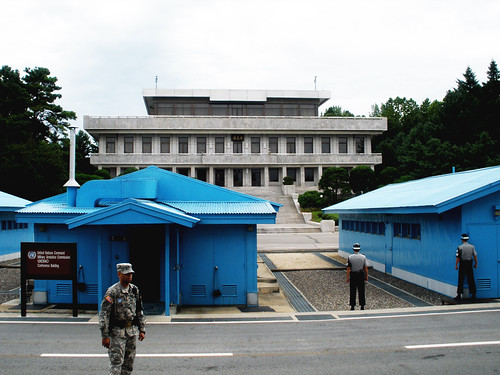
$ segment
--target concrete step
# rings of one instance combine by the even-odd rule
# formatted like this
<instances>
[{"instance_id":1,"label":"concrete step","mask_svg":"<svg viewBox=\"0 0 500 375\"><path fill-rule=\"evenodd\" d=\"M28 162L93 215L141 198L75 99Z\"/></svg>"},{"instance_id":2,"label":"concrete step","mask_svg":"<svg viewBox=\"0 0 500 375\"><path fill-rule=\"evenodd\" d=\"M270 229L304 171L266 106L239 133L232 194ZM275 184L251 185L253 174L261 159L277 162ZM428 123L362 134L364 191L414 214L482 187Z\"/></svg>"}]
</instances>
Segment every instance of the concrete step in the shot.
<instances>
[{"instance_id":1,"label":"concrete step","mask_svg":"<svg viewBox=\"0 0 500 375\"><path fill-rule=\"evenodd\" d=\"M265 234L274 233L316 233L321 232L321 227L318 225L305 224L303 223L301 224L259 224L257 227L257 233L262 234L267 233Z\"/></svg>"},{"instance_id":2,"label":"concrete step","mask_svg":"<svg viewBox=\"0 0 500 375\"><path fill-rule=\"evenodd\" d=\"M258 283L258 292L262 294L267 294L280 292L280 288L279 284L275 281L274 283Z\"/></svg>"}]
</instances>

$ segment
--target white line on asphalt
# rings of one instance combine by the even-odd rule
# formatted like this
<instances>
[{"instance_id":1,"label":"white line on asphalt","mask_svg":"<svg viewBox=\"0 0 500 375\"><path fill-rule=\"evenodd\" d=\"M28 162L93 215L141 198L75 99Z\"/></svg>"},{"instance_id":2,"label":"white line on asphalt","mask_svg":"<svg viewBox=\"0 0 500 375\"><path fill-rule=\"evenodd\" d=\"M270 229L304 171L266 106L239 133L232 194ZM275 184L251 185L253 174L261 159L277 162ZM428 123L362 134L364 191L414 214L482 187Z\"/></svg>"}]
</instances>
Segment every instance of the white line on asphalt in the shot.
<instances>
[{"instance_id":1,"label":"white line on asphalt","mask_svg":"<svg viewBox=\"0 0 500 375\"><path fill-rule=\"evenodd\" d=\"M137 354L136 357L153 358L181 357L232 357L234 353L153 353L151 354ZM108 354L90 354L68 353L43 353L39 356L43 357L72 358L95 358L108 357Z\"/></svg>"},{"instance_id":2,"label":"white line on asphalt","mask_svg":"<svg viewBox=\"0 0 500 375\"><path fill-rule=\"evenodd\" d=\"M458 347L475 346L496 345L500 345L500 341L485 341L483 342L471 342L455 343L433 344L423 345L419 345L405 346L406 349L420 349L437 348Z\"/></svg>"}]
</instances>

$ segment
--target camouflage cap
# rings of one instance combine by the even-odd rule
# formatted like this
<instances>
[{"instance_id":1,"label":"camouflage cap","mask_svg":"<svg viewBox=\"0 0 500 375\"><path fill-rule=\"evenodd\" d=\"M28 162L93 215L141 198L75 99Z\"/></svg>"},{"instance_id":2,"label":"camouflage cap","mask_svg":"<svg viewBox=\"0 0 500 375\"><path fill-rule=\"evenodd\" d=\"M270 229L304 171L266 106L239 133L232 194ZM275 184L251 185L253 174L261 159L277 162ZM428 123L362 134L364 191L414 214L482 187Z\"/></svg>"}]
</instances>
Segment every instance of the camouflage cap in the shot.
<instances>
[{"instance_id":1,"label":"camouflage cap","mask_svg":"<svg viewBox=\"0 0 500 375\"><path fill-rule=\"evenodd\" d=\"M124 274L134 273L132 266L130 263L120 263L116 265L117 269L117 272Z\"/></svg>"}]
</instances>

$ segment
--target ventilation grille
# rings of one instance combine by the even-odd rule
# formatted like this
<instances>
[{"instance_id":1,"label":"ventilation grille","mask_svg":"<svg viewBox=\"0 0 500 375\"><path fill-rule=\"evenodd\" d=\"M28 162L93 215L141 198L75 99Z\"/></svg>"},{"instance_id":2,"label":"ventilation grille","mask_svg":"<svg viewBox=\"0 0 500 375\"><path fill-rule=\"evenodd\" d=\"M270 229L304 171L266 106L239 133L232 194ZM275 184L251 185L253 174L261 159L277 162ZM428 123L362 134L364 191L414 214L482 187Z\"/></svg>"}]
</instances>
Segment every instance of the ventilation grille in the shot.
<instances>
[{"instance_id":1,"label":"ventilation grille","mask_svg":"<svg viewBox=\"0 0 500 375\"><path fill-rule=\"evenodd\" d=\"M223 285L222 288L222 296L237 296L237 285Z\"/></svg>"},{"instance_id":2,"label":"ventilation grille","mask_svg":"<svg viewBox=\"0 0 500 375\"><path fill-rule=\"evenodd\" d=\"M191 296L196 297L205 297L206 295L206 285L191 285Z\"/></svg>"},{"instance_id":3,"label":"ventilation grille","mask_svg":"<svg viewBox=\"0 0 500 375\"><path fill-rule=\"evenodd\" d=\"M59 295L72 295L72 288L71 284L62 284L58 283L56 287L56 294Z\"/></svg>"},{"instance_id":4,"label":"ventilation grille","mask_svg":"<svg viewBox=\"0 0 500 375\"><path fill-rule=\"evenodd\" d=\"M86 287L86 294L89 295L95 296L98 295L98 285L96 284L87 284Z\"/></svg>"},{"instance_id":5,"label":"ventilation grille","mask_svg":"<svg viewBox=\"0 0 500 375\"><path fill-rule=\"evenodd\" d=\"M491 279L477 279L476 284L476 286L477 290L487 290L491 289Z\"/></svg>"}]
</instances>

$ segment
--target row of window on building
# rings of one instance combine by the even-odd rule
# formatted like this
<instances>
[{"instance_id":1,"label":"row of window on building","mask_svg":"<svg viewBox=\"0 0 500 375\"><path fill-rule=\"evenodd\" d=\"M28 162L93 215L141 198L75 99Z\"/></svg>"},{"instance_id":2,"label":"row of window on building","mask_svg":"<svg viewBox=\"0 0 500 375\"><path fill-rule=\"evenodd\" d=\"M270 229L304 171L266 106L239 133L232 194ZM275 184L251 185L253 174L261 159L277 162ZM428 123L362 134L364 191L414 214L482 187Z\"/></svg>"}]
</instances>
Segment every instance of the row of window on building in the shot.
<instances>
[{"instance_id":1,"label":"row of window on building","mask_svg":"<svg viewBox=\"0 0 500 375\"><path fill-rule=\"evenodd\" d=\"M26 229L28 228L28 224L26 223L17 223L16 221L12 220L2 220L1 223L1 230L9 230Z\"/></svg>"},{"instance_id":2,"label":"row of window on building","mask_svg":"<svg viewBox=\"0 0 500 375\"><path fill-rule=\"evenodd\" d=\"M317 116L318 110L318 105L313 103L309 104L305 103L277 103L255 104L229 104L222 103L218 104L208 103L154 103L154 110L155 114L160 115L193 116L295 116Z\"/></svg>"},{"instance_id":3,"label":"row of window on building","mask_svg":"<svg viewBox=\"0 0 500 375\"><path fill-rule=\"evenodd\" d=\"M214 174L214 184L223 187L228 185L227 176L231 171L232 179L232 186L239 187L244 186L244 177L245 169L250 175L251 186L262 186L264 169L260 168L213 168ZM202 181L209 182L209 168L201 167L194 168L194 176L191 175L191 168L183 167L176 167L175 172L182 175L195 178ZM271 183L282 183L283 168L278 168L268 167L268 177L267 181ZM314 167L304 167L304 182L314 182L318 175L318 168ZM286 167L286 176L290 176L296 182L301 169L293 167ZM112 178L117 176L117 167L106 167ZM163 170L173 171L172 167L164 167ZM121 167L122 170L127 168Z\"/></svg>"},{"instance_id":4,"label":"row of window on building","mask_svg":"<svg viewBox=\"0 0 500 375\"><path fill-rule=\"evenodd\" d=\"M383 222L357 221L351 220L342 220L342 230L349 231L364 233L368 233L378 235L385 235L385 223ZM416 223L412 224L408 223L393 223L393 237L420 240L421 238L421 229L420 224Z\"/></svg>"},{"instance_id":5,"label":"row of window on building","mask_svg":"<svg viewBox=\"0 0 500 375\"><path fill-rule=\"evenodd\" d=\"M258 154L263 151L271 153L279 153L279 137L268 137L268 146L267 150L263 150L261 141L261 137L250 137L250 153ZM232 146L232 153L243 153L243 148L244 136L240 135L231 136ZM189 153L189 136L177 136L178 148L178 153ZM214 144L214 153L226 153L226 140L224 136L215 137ZM208 149L207 144L207 137L201 136L196 138L196 153L200 154L207 153ZM123 153L135 153L134 147L135 141L133 136L125 136L123 142ZM314 148L314 138L305 135L303 145L303 153L308 154L315 153ZM296 137L286 137L286 153L291 154L297 153L297 141ZM142 137L142 153L153 153L153 137ZM171 153L171 137L160 137L160 153ZM365 138L357 135L354 139L355 153L365 153ZM321 137L321 153L332 153L332 146L331 137ZM348 153L348 136L338 136L338 153ZM116 137L106 137L106 153L117 153L116 143L117 143ZM230 150L231 145L227 144Z\"/></svg>"}]
</instances>

